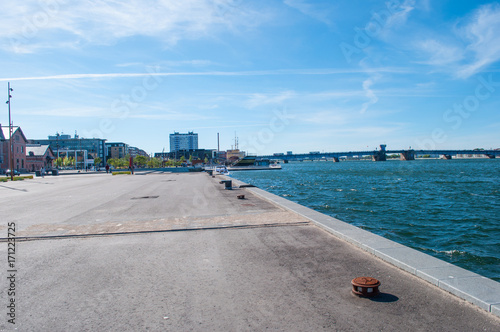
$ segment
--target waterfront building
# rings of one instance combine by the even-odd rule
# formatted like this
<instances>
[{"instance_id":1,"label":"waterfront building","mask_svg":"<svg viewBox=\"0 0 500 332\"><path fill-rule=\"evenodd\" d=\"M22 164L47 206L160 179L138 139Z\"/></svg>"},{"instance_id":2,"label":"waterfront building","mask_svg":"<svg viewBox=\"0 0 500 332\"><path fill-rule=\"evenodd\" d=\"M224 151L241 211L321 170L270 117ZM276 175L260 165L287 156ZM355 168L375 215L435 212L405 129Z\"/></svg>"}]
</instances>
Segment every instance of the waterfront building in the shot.
<instances>
[{"instance_id":1,"label":"waterfront building","mask_svg":"<svg viewBox=\"0 0 500 332\"><path fill-rule=\"evenodd\" d=\"M124 158L128 154L129 148L128 144L121 142L106 142L105 145L107 153L106 154L106 159L119 159Z\"/></svg>"},{"instance_id":2,"label":"waterfront building","mask_svg":"<svg viewBox=\"0 0 500 332\"><path fill-rule=\"evenodd\" d=\"M231 162L234 161L241 159L243 159L246 155L244 151L240 151L239 149L234 149L230 150L227 150L226 155L226 159Z\"/></svg>"},{"instance_id":3,"label":"waterfront building","mask_svg":"<svg viewBox=\"0 0 500 332\"><path fill-rule=\"evenodd\" d=\"M13 138L12 142L13 148L13 153L14 163L13 168L21 172L26 171L26 146L27 140L23 132L19 126L13 126ZM3 171L10 169L10 157L9 153L10 147L10 133L9 126L0 126L0 169Z\"/></svg>"},{"instance_id":4,"label":"waterfront building","mask_svg":"<svg viewBox=\"0 0 500 332\"><path fill-rule=\"evenodd\" d=\"M57 133L55 136L48 136L48 139L30 139L28 143L32 144L49 145L53 152L56 159L59 157L74 157L77 162L77 166L82 168L94 165L94 159L98 157L101 159L101 165L105 165L106 161L106 147L105 145L106 139L94 138L86 139L88 138L80 138L76 133L73 138L69 135Z\"/></svg>"},{"instance_id":5,"label":"waterfront building","mask_svg":"<svg viewBox=\"0 0 500 332\"><path fill-rule=\"evenodd\" d=\"M174 152L182 150L198 150L198 134L193 132L183 133L175 132L172 134L170 134L170 152Z\"/></svg>"},{"instance_id":6,"label":"waterfront building","mask_svg":"<svg viewBox=\"0 0 500 332\"><path fill-rule=\"evenodd\" d=\"M216 159L220 161L225 161L227 158L227 152L225 151L220 151L216 152Z\"/></svg>"},{"instance_id":7,"label":"waterfront building","mask_svg":"<svg viewBox=\"0 0 500 332\"><path fill-rule=\"evenodd\" d=\"M145 151L136 147L129 146L128 149L128 154L130 154L134 159L136 156L140 156L149 157L149 154Z\"/></svg>"},{"instance_id":8,"label":"waterfront building","mask_svg":"<svg viewBox=\"0 0 500 332\"><path fill-rule=\"evenodd\" d=\"M26 161L27 167L26 167L28 171L33 172L40 170L42 168L49 169L53 167L54 154L52 150L49 145L33 144L26 144Z\"/></svg>"}]
</instances>

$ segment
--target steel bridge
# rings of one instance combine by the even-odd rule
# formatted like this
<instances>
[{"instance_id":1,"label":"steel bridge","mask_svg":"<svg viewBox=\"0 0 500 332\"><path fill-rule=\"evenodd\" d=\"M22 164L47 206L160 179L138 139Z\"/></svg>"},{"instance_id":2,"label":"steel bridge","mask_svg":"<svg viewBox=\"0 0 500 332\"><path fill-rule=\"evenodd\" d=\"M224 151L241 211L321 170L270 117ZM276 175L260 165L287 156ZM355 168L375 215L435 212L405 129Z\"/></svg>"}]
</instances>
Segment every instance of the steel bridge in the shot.
<instances>
[{"instance_id":1,"label":"steel bridge","mask_svg":"<svg viewBox=\"0 0 500 332\"><path fill-rule=\"evenodd\" d=\"M450 159L454 156L462 156L467 157L477 155L484 156L493 159L500 155L500 149L494 150L453 150L449 149L443 150L415 150L411 149L405 150L386 150L386 145L381 145L380 149L369 151L328 152L313 152L302 154L278 154L257 156L257 159L282 160L285 162L292 161L307 161L331 159L336 162L340 161L341 159L354 158L361 158L370 156L373 161L385 161L387 154L399 154L401 160L414 160L417 155L437 155L444 159Z\"/></svg>"}]
</instances>

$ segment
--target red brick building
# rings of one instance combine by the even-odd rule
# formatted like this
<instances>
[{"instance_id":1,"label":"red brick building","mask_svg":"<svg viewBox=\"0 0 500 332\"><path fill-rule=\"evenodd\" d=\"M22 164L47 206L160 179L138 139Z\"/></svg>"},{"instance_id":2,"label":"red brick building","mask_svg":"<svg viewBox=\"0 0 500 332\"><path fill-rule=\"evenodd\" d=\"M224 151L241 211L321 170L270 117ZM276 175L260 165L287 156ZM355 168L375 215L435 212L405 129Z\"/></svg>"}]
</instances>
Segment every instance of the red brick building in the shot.
<instances>
[{"instance_id":1,"label":"red brick building","mask_svg":"<svg viewBox=\"0 0 500 332\"><path fill-rule=\"evenodd\" d=\"M27 170L26 159L26 146L27 140L25 136L20 127L16 126L13 129L13 138L12 142L13 146L13 151L14 163L13 168L22 172ZM1 126L0 135L0 169L4 171L10 169L9 150L9 146L10 134L8 126Z\"/></svg>"},{"instance_id":2,"label":"red brick building","mask_svg":"<svg viewBox=\"0 0 500 332\"><path fill-rule=\"evenodd\" d=\"M26 144L26 161L27 167L26 167L29 172L34 172L40 170L43 166L46 170L52 168L54 158L54 154L52 150L49 145L33 144Z\"/></svg>"}]
</instances>

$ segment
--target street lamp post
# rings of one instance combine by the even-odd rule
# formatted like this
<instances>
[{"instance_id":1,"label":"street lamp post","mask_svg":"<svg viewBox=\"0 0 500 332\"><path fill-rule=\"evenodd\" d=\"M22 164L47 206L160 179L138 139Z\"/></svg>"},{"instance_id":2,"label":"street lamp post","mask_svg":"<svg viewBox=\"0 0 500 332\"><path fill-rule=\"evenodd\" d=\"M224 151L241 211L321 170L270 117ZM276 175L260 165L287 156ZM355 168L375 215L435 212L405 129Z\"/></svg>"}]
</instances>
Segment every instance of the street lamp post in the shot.
<instances>
[{"instance_id":1,"label":"street lamp post","mask_svg":"<svg viewBox=\"0 0 500 332\"><path fill-rule=\"evenodd\" d=\"M8 82L8 100L6 103L8 104L9 120L9 159L10 169L11 181L13 181L14 175L14 163L13 146L12 141L13 137L13 128L11 118L11 97L12 99L11 93L13 90L10 86L10 82Z\"/></svg>"}]
</instances>

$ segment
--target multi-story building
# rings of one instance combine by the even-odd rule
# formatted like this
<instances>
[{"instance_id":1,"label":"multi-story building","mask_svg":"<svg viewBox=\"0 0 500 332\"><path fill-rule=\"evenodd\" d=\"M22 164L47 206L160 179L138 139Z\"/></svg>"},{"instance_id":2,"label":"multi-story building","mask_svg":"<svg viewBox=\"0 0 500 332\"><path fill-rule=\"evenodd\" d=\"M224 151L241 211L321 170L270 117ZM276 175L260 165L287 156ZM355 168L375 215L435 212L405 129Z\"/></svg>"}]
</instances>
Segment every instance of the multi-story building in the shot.
<instances>
[{"instance_id":1,"label":"multi-story building","mask_svg":"<svg viewBox=\"0 0 500 332\"><path fill-rule=\"evenodd\" d=\"M129 153L128 151L129 147L128 144L120 142L107 142L105 144L107 152L107 159L118 159L123 158Z\"/></svg>"},{"instance_id":2,"label":"multi-story building","mask_svg":"<svg viewBox=\"0 0 500 332\"><path fill-rule=\"evenodd\" d=\"M170 152L174 152L182 150L198 150L198 134L193 132L183 133L175 132L172 134L170 134Z\"/></svg>"},{"instance_id":3,"label":"multi-story building","mask_svg":"<svg viewBox=\"0 0 500 332\"><path fill-rule=\"evenodd\" d=\"M149 157L148 153L145 151L136 147L129 146L128 151L128 152L131 156L135 158L136 156L140 156Z\"/></svg>"},{"instance_id":4,"label":"multi-story building","mask_svg":"<svg viewBox=\"0 0 500 332\"><path fill-rule=\"evenodd\" d=\"M27 140L23 132L20 127L14 126L12 135L13 139L12 141L14 169L20 171L26 171L26 146ZM9 152L10 148L10 133L9 126L1 126L0 135L0 169L4 171L11 168L10 161L11 160Z\"/></svg>"},{"instance_id":5,"label":"multi-story building","mask_svg":"<svg viewBox=\"0 0 500 332\"><path fill-rule=\"evenodd\" d=\"M76 158L78 167L85 167L93 165L95 158L99 157L103 166L106 162L106 152L105 139L95 138L88 139L86 138L81 138L77 135L74 136L62 134L57 134L53 136L48 136L48 139L33 139L29 140L29 144L34 144L49 145L54 153L55 158L67 156Z\"/></svg>"}]
</instances>

